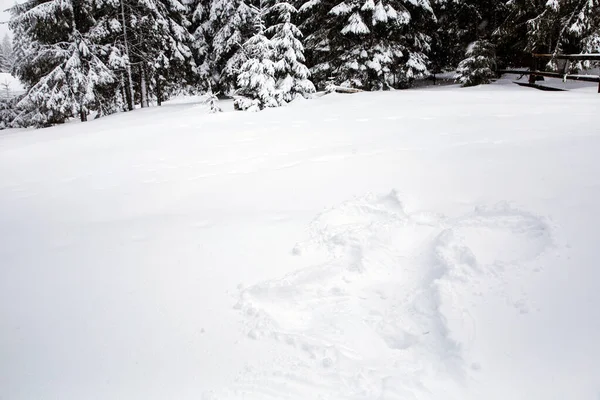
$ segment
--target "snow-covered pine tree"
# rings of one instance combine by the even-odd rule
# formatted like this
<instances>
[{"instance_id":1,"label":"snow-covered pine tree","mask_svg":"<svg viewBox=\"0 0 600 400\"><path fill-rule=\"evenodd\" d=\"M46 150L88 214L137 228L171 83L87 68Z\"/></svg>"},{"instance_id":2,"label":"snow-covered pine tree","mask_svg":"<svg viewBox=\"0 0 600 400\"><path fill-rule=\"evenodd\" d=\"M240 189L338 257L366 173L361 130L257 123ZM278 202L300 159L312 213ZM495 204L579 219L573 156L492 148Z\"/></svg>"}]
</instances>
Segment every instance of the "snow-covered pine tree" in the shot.
<instances>
[{"instance_id":1,"label":"snow-covered pine tree","mask_svg":"<svg viewBox=\"0 0 600 400\"><path fill-rule=\"evenodd\" d=\"M322 86L330 78L343 85L366 89L385 89L424 75L427 71L427 54L430 48L430 38L427 34L426 23L435 18L428 0L413 1L409 0L345 0L341 1L321 0L307 0L299 9L306 18L300 28L306 33L306 46L310 51L310 64L313 77Z\"/></svg>"},{"instance_id":2,"label":"snow-covered pine tree","mask_svg":"<svg viewBox=\"0 0 600 400\"><path fill-rule=\"evenodd\" d=\"M567 22L560 32L558 43L555 53L562 52L562 42L576 42L577 46L573 50L577 52L586 53L600 53L600 0L582 0L577 6L568 12L567 16L562 19ZM590 67L592 63L588 62L579 62L570 66L572 70L581 70L579 69ZM600 66L600 63L595 64Z\"/></svg>"},{"instance_id":3,"label":"snow-covered pine tree","mask_svg":"<svg viewBox=\"0 0 600 400\"><path fill-rule=\"evenodd\" d=\"M10 69L8 65L7 64L3 46L0 43L0 72L10 72Z\"/></svg>"},{"instance_id":4,"label":"snow-covered pine tree","mask_svg":"<svg viewBox=\"0 0 600 400\"><path fill-rule=\"evenodd\" d=\"M108 66L114 71L117 78L117 89L119 101L109 108L120 109L119 104L127 103L125 110L133 110L135 101L134 90L134 81L132 70L131 60L129 56L129 47L130 37L127 29L128 11L125 6L126 0L95 0L94 5L95 12L94 17L94 22L90 28L88 35L93 42L102 45L111 45L109 53L104 55ZM101 94L106 99L101 103L108 104L113 96L113 91L102 91Z\"/></svg>"},{"instance_id":5,"label":"snow-covered pine tree","mask_svg":"<svg viewBox=\"0 0 600 400\"><path fill-rule=\"evenodd\" d=\"M222 112L222 109L218 106L219 100L217 95L218 94L213 92L210 82L207 84L208 90L207 88L207 92L205 95L204 103L208 108L209 113L214 114L212 113L217 113Z\"/></svg>"},{"instance_id":6,"label":"snow-covered pine tree","mask_svg":"<svg viewBox=\"0 0 600 400\"><path fill-rule=\"evenodd\" d=\"M9 82L0 82L0 130L6 129L12 127L13 127L13 122L19 113L17 106L21 96L15 96L10 87Z\"/></svg>"},{"instance_id":7,"label":"snow-covered pine tree","mask_svg":"<svg viewBox=\"0 0 600 400\"><path fill-rule=\"evenodd\" d=\"M16 118L18 114L18 109L17 111L16 105L19 99L15 98L0 96L0 130L1 130L13 127L13 122Z\"/></svg>"},{"instance_id":8,"label":"snow-covered pine tree","mask_svg":"<svg viewBox=\"0 0 600 400\"><path fill-rule=\"evenodd\" d=\"M299 22L298 26L303 34L304 38L303 43L305 49L304 54L306 58L306 62L311 72L311 76L314 82L323 87L325 86L331 69L329 62L330 40L330 35L335 34L335 27L327 16L329 11L336 4L334 0L295 0L294 4L298 10Z\"/></svg>"},{"instance_id":9,"label":"snow-covered pine tree","mask_svg":"<svg viewBox=\"0 0 600 400\"><path fill-rule=\"evenodd\" d=\"M12 46L11 39L8 34L5 34L2 41L0 45L2 54L0 60L1 67L3 72L11 73L14 63L14 55Z\"/></svg>"},{"instance_id":10,"label":"snow-covered pine tree","mask_svg":"<svg viewBox=\"0 0 600 400\"><path fill-rule=\"evenodd\" d=\"M507 17L505 0L432 0L432 5L437 19L432 36L432 48L429 56L431 63L432 72L439 72L443 70L455 69L460 61L464 59L465 51L470 44L477 40L490 39L492 34Z\"/></svg>"},{"instance_id":11,"label":"snow-covered pine tree","mask_svg":"<svg viewBox=\"0 0 600 400\"><path fill-rule=\"evenodd\" d=\"M496 65L494 45L488 41L484 40L480 40L472 43L468 48L466 52L467 58L460 62L457 69L456 80L461 83L463 87L480 85L490 83L495 76Z\"/></svg>"},{"instance_id":12,"label":"snow-covered pine tree","mask_svg":"<svg viewBox=\"0 0 600 400\"><path fill-rule=\"evenodd\" d=\"M108 56L112 66L123 79L125 85L123 89L132 108L136 102L144 107L148 106L151 97L159 102L173 91L188 84L193 78L195 64L191 48L194 39L188 30L187 7L177 0L96 0L97 14L92 31L95 41L102 43L113 43L116 48Z\"/></svg>"},{"instance_id":13,"label":"snow-covered pine tree","mask_svg":"<svg viewBox=\"0 0 600 400\"><path fill-rule=\"evenodd\" d=\"M162 35L161 40L155 46L158 51L157 61L149 68L151 84L156 99L160 102L161 98L169 95L195 82L197 73L195 60L192 48L196 41L194 37L188 30L190 23L186 16L187 8L178 0L160 0L163 15L168 27ZM159 18L157 18L157 25L163 25Z\"/></svg>"},{"instance_id":14,"label":"snow-covered pine tree","mask_svg":"<svg viewBox=\"0 0 600 400\"><path fill-rule=\"evenodd\" d=\"M86 36L91 20L91 4L66 0L55 0L43 1L35 0L12 7L10 25L14 32L27 38L19 40L23 46L16 52L17 56L14 71L27 88L27 93L18 105L27 111L19 116L23 124L42 126L60 123L73 116L77 116L83 121L87 120L89 112L96 109L96 93L98 88L114 82L114 75L99 56L107 49L94 43Z\"/></svg>"},{"instance_id":15,"label":"snow-covered pine tree","mask_svg":"<svg viewBox=\"0 0 600 400\"><path fill-rule=\"evenodd\" d=\"M266 34L265 19L267 11L266 5L260 0L259 5L255 10L255 32L253 36L247 40L243 47L243 53L246 59L241 66L237 78L238 88L237 93L251 100L250 102L244 101L238 103L239 108L255 111L268 107L276 107L279 105L276 87L275 75L276 71L273 59L274 53L273 43L267 38Z\"/></svg>"},{"instance_id":16,"label":"snow-covered pine tree","mask_svg":"<svg viewBox=\"0 0 600 400\"><path fill-rule=\"evenodd\" d=\"M132 12L128 21L131 40L130 53L131 60L136 66L141 106L147 106L151 92L160 103L161 98L172 91L187 85L195 65L192 52L190 48L194 39L187 29L186 7L177 0L134 0L128 0Z\"/></svg>"},{"instance_id":17,"label":"snow-covered pine tree","mask_svg":"<svg viewBox=\"0 0 600 400\"><path fill-rule=\"evenodd\" d=\"M187 0L185 4L188 10L187 13L190 23L188 27L189 32L193 35L194 39L190 47L194 55L195 62L197 66L196 70L194 86L200 89L209 90L207 84L213 79L210 79L211 72L209 68L209 63L207 62L212 41L211 33L208 29L208 24L211 8L212 0Z\"/></svg>"},{"instance_id":18,"label":"snow-covered pine tree","mask_svg":"<svg viewBox=\"0 0 600 400\"><path fill-rule=\"evenodd\" d=\"M298 96L306 97L315 92L315 88L312 82L308 79L310 74L308 69L305 64L304 49L302 42L301 43L302 34L296 25L292 22L292 17L297 11L295 7L288 2L278 2L271 7L270 11L274 16L276 23L268 28L267 32L272 35L271 41L273 46L277 84L276 86L280 102L289 102L293 100Z\"/></svg>"},{"instance_id":19,"label":"snow-covered pine tree","mask_svg":"<svg viewBox=\"0 0 600 400\"><path fill-rule=\"evenodd\" d=\"M257 7L252 6L249 0L212 0L208 17L201 27L202 32L208 43L207 56L200 68L201 72L210 77L214 89L223 93L231 92L235 88L239 69L246 59L242 46L255 34L255 22L257 18Z\"/></svg>"},{"instance_id":20,"label":"snow-covered pine tree","mask_svg":"<svg viewBox=\"0 0 600 400\"><path fill-rule=\"evenodd\" d=\"M570 33L581 39L581 51L587 53L600 53L600 0L589 0L584 3L579 13L577 14L572 23L568 28Z\"/></svg>"},{"instance_id":21,"label":"snow-covered pine tree","mask_svg":"<svg viewBox=\"0 0 600 400\"><path fill-rule=\"evenodd\" d=\"M532 52L555 53L575 53L593 51L598 48L600 33L600 0L538 0L534 1L524 0L511 0L506 3L510 11L510 15L497 31L497 35L501 44L508 43L527 53Z\"/></svg>"}]
</instances>

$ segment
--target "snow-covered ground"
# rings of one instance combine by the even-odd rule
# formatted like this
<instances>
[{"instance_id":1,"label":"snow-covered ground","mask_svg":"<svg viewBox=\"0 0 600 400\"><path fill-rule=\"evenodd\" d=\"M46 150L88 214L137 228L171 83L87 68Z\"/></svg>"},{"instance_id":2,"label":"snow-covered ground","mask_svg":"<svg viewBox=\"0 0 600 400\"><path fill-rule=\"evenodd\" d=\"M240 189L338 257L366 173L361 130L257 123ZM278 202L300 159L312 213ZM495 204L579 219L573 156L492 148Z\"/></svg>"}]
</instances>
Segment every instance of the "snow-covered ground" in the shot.
<instances>
[{"instance_id":1,"label":"snow-covered ground","mask_svg":"<svg viewBox=\"0 0 600 400\"><path fill-rule=\"evenodd\" d=\"M593 84L568 92L542 92L503 81L489 86L464 89L453 87L350 95L334 94L259 113L230 112L209 116L197 103L177 103L48 129L0 132L0 400L182 399L406 400L411 399L591 399L600 399L600 254L600 98Z\"/></svg>"}]
</instances>

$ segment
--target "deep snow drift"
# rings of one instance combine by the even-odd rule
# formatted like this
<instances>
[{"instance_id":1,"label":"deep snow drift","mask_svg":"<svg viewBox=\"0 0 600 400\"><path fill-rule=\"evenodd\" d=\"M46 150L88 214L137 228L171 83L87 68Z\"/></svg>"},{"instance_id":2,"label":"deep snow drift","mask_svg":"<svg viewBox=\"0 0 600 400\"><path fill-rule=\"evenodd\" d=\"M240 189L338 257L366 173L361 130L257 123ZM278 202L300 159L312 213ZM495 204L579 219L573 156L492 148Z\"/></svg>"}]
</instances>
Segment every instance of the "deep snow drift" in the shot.
<instances>
[{"instance_id":1,"label":"deep snow drift","mask_svg":"<svg viewBox=\"0 0 600 400\"><path fill-rule=\"evenodd\" d=\"M600 237L600 98L592 85L568 92L541 92L504 82L465 90L457 87L350 95L332 95L258 113L229 112L210 116L202 106L180 100L165 106L37 131L4 131L0 133L0 399L384 399L600 399L600 273L597 248Z\"/></svg>"}]
</instances>

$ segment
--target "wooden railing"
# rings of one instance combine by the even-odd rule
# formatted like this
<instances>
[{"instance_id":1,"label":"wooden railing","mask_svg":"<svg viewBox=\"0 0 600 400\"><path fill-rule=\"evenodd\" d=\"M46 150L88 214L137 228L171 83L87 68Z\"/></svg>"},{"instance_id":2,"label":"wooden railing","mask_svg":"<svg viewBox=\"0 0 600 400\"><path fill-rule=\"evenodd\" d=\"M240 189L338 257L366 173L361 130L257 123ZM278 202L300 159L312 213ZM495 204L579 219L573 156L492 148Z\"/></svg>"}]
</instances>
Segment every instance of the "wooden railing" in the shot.
<instances>
[{"instance_id":1,"label":"wooden railing","mask_svg":"<svg viewBox=\"0 0 600 400\"><path fill-rule=\"evenodd\" d=\"M600 62L600 53L596 54L540 54L534 53L531 58L532 62L529 71L517 70L499 70L498 73L513 73L523 75L529 75L529 85L536 85L536 77L548 77L589 82L598 82L598 93L600 93L600 76L596 75L591 75L569 74L568 71L570 61L596 61ZM561 70L563 71L544 71L541 60L549 60L551 59L564 61Z\"/></svg>"}]
</instances>

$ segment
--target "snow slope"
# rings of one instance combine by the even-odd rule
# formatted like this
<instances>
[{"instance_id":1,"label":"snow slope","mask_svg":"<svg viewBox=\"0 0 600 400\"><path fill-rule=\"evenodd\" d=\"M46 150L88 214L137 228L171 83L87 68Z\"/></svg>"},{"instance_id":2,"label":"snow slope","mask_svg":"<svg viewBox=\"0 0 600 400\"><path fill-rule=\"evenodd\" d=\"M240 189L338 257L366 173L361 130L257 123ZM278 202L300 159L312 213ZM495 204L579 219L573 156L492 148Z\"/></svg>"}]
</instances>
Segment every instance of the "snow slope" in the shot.
<instances>
[{"instance_id":1,"label":"snow slope","mask_svg":"<svg viewBox=\"0 0 600 400\"><path fill-rule=\"evenodd\" d=\"M600 129L599 98L592 86L568 92L541 92L502 81L494 85L465 89L450 87L351 95L334 94L259 113L230 112L211 116L197 104L183 102L43 130L0 133L0 399L382 399L600 399L600 299L597 243L600 237Z\"/></svg>"}]
</instances>

